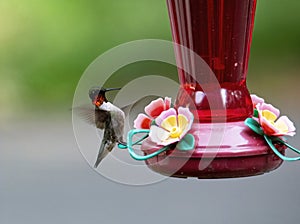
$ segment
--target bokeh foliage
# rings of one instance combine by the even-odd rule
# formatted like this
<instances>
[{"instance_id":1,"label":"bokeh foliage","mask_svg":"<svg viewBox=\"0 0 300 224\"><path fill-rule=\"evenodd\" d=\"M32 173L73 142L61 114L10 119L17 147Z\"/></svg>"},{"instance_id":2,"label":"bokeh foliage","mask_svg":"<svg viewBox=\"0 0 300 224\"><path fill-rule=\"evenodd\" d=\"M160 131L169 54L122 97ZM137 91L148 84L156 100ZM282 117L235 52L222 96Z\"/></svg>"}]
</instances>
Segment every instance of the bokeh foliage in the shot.
<instances>
[{"instance_id":1,"label":"bokeh foliage","mask_svg":"<svg viewBox=\"0 0 300 224\"><path fill-rule=\"evenodd\" d=\"M25 0L0 0L0 98L2 114L9 114L21 107L23 111L51 110L63 107L67 108L71 106L73 94L77 83L85 69L97 56L109 49L122 43L138 39L149 38L155 38L171 40L171 36L165 0L110 0L93 0L65 1L57 0L47 1ZM278 68L297 67L300 56L300 29L299 25L300 17L300 0L294 0L285 1L279 0L258 0L256 21L251 54L250 69L251 75L255 77L256 70L263 69L267 66L274 70ZM273 77L272 71L266 74ZM169 71L176 71L171 67Z\"/></svg>"}]
</instances>

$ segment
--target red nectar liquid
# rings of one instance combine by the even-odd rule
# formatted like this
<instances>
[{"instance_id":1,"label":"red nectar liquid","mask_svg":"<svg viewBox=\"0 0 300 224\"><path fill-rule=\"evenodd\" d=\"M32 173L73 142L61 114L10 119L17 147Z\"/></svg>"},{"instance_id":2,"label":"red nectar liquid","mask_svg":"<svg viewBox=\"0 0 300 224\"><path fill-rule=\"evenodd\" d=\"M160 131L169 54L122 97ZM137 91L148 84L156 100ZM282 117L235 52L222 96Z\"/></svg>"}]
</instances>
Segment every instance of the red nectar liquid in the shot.
<instances>
[{"instance_id":1,"label":"red nectar liquid","mask_svg":"<svg viewBox=\"0 0 300 224\"><path fill-rule=\"evenodd\" d=\"M190 49L199 55L207 64L211 69L215 75L216 79L211 79L209 75L201 74L201 66L198 67L194 57L175 48L176 59L189 66L189 70L196 74L192 76L182 69L178 69L181 88L177 99L176 106L185 105L188 97L195 102L194 112L201 122L221 121L219 122L243 121L252 114L253 108L249 93L246 86L246 78L254 20L256 5L256 0L167 0L167 2L172 31L173 41ZM208 97L220 100L219 107L211 108L211 101Z\"/></svg>"}]
</instances>

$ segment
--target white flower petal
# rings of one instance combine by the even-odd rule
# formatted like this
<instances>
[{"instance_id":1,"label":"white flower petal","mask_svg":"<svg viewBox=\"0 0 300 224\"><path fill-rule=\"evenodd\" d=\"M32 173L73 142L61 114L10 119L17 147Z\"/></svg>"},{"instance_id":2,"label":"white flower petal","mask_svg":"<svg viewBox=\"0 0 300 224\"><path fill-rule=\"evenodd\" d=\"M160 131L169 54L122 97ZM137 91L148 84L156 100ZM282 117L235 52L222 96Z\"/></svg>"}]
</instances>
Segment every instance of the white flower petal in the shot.
<instances>
[{"instance_id":1,"label":"white flower petal","mask_svg":"<svg viewBox=\"0 0 300 224\"><path fill-rule=\"evenodd\" d=\"M150 131L149 136L151 140L152 141L160 145L162 145L163 142L167 140L170 134L170 133L163 129L157 126L153 125L150 127Z\"/></svg>"}]
</instances>

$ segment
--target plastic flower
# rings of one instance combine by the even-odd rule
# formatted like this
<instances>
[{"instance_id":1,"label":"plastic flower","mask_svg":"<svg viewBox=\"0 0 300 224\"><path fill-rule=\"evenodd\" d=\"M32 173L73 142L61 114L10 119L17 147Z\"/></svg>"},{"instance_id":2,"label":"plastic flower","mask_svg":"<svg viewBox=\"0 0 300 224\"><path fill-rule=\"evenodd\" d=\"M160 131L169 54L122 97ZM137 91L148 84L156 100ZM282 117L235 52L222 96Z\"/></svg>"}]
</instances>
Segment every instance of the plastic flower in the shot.
<instances>
[{"instance_id":1,"label":"plastic flower","mask_svg":"<svg viewBox=\"0 0 300 224\"><path fill-rule=\"evenodd\" d=\"M296 129L292 121L291 122L287 116L283 116L279 117L280 113L280 111L276 108L271 105L272 104L258 103L256 107L258 111L258 117L259 117L258 121L262 128L265 134L269 136L282 136L286 135L293 136L295 135L295 131Z\"/></svg>"},{"instance_id":2,"label":"plastic flower","mask_svg":"<svg viewBox=\"0 0 300 224\"><path fill-rule=\"evenodd\" d=\"M151 124L153 120L159 116L162 112L167 110L170 108L171 104L171 98L167 97L164 98L166 99L159 98L153 101L148 105L145 108L145 113L147 114L142 114L142 113L138 115L134 122L134 128L139 129L150 129Z\"/></svg>"},{"instance_id":3,"label":"plastic flower","mask_svg":"<svg viewBox=\"0 0 300 224\"><path fill-rule=\"evenodd\" d=\"M171 108L167 110L162 112L155 120L156 125L151 125L149 136L152 142L157 143L155 144L165 146L179 141L184 138L187 133L191 128L193 121L193 115L188 108L178 107L178 114L174 108Z\"/></svg>"},{"instance_id":4,"label":"plastic flower","mask_svg":"<svg viewBox=\"0 0 300 224\"><path fill-rule=\"evenodd\" d=\"M253 106L255 109L258 104L263 104L265 102L263 98L256 96L258 95L252 94L250 95L253 105Z\"/></svg>"}]
</instances>

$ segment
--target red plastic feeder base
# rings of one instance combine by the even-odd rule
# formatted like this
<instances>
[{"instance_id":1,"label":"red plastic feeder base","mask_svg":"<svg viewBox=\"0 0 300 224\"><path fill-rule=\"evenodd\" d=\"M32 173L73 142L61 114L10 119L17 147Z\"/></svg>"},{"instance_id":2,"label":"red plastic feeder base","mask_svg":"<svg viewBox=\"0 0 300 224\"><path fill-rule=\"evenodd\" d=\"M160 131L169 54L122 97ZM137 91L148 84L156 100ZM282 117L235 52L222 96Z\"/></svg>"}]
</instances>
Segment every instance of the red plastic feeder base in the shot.
<instances>
[{"instance_id":1,"label":"red plastic feeder base","mask_svg":"<svg viewBox=\"0 0 300 224\"><path fill-rule=\"evenodd\" d=\"M215 158L204 170L199 170L200 158L190 158L180 169L173 173L173 170L177 168L177 164L182 162L180 157L172 157L166 158L163 156L158 156L155 158L150 159L146 162L149 168L158 173L169 176L182 178L193 177L204 179L227 178L232 178L252 176L259 175L269 172L278 168L282 164L282 160L272 153L271 154L256 156L249 156L230 158Z\"/></svg>"},{"instance_id":2,"label":"red plastic feeder base","mask_svg":"<svg viewBox=\"0 0 300 224\"><path fill-rule=\"evenodd\" d=\"M262 138L245 126L243 122L233 122L222 124L196 124L193 128L191 132L196 138L196 147L192 152L188 151L170 150L146 161L147 166L154 171L167 176L186 178L188 177L205 178L231 178L252 176L259 175L272 171L279 167L283 161L275 155ZM284 153L285 147L277 145L281 153ZM146 150L145 155L154 151Z\"/></svg>"}]
</instances>

